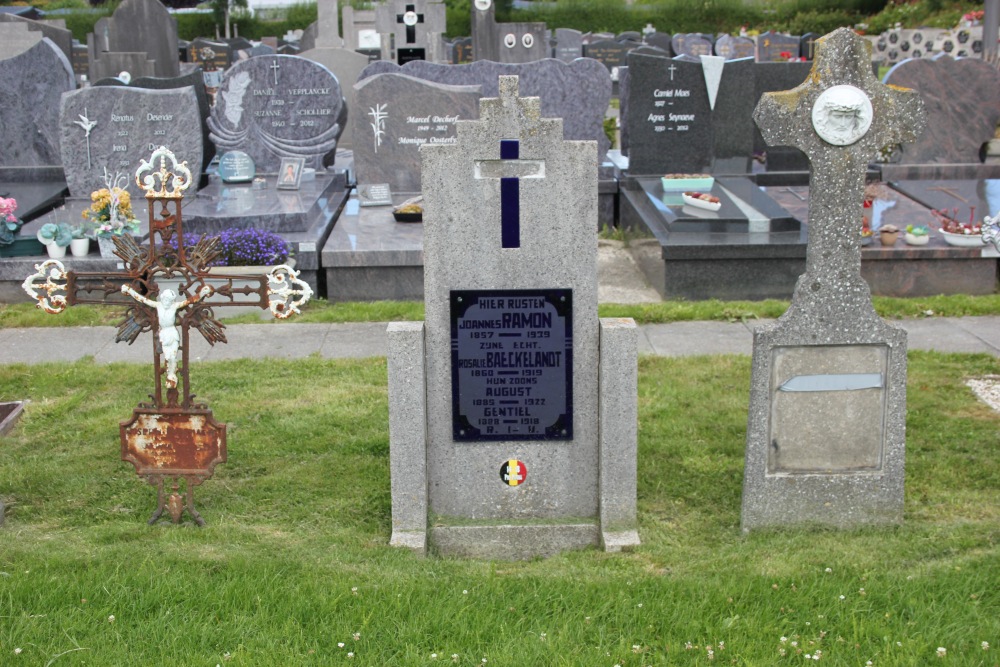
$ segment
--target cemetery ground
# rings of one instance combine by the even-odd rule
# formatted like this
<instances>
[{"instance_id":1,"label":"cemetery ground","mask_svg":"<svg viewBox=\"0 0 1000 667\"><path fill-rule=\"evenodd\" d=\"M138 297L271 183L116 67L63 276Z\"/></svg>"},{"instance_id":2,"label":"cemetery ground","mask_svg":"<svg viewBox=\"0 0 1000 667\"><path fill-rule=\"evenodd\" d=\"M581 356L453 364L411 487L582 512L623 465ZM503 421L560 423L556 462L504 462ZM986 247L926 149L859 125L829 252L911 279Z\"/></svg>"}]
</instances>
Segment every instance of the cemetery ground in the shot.
<instances>
[{"instance_id":1,"label":"cemetery ground","mask_svg":"<svg viewBox=\"0 0 1000 667\"><path fill-rule=\"evenodd\" d=\"M386 359L296 361L252 360L200 363L191 370L200 395L229 426L229 459L195 494L207 527L146 525L156 493L120 461L117 424L149 390L146 365L78 363L0 366L0 395L32 398L18 427L0 442L0 497L8 506L0 536L0 664L75 665L205 664L526 665L800 664L808 656L834 665L1000 664L1000 416L975 398L963 382L970 377L1000 373L995 356L909 352L905 523L899 527L845 531L802 529L740 533L739 523L750 357L639 358L638 509L642 547L624 555L585 551L520 563L425 558L388 546L390 519Z\"/></svg>"}]
</instances>

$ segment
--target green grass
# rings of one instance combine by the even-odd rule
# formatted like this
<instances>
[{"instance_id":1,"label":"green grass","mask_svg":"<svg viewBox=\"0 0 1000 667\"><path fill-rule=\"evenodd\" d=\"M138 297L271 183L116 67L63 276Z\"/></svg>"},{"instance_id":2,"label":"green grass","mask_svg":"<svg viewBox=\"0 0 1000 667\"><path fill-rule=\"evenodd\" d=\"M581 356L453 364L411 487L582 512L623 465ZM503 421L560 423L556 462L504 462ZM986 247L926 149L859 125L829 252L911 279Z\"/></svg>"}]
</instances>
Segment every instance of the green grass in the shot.
<instances>
[{"instance_id":1,"label":"green grass","mask_svg":"<svg viewBox=\"0 0 1000 667\"><path fill-rule=\"evenodd\" d=\"M733 320L760 318L778 318L788 307L789 301L779 300L751 301L713 301L673 301L645 304L600 304L598 313L603 317L632 317L640 324L701 320ZM1000 315L1000 294L977 296L957 295L910 298L874 297L876 312L884 317L894 319L925 317L947 317ZM423 302L391 301L332 303L319 298L308 303L301 315L277 322L321 323L410 321L424 319ZM117 325L121 317L122 308L107 306L74 306L55 316L47 314L28 303L15 304L0 304L0 328ZM227 319L231 323L260 323L260 318L253 313Z\"/></svg>"},{"instance_id":2,"label":"green grass","mask_svg":"<svg viewBox=\"0 0 1000 667\"><path fill-rule=\"evenodd\" d=\"M417 557L388 547L390 508L385 359L198 363L192 370L192 385L229 427L229 460L195 494L207 527L146 525L156 493L119 460L117 425L150 390L149 368L124 364L0 365L0 399L31 399L18 429L0 442L0 497L8 506L0 543L0 665L482 665L638 666L707 664L709 644L719 665L802 665L806 653L822 652L822 665L1000 664L1000 417L976 400L963 383L967 377L1000 372L1000 360L986 356L910 353L905 524L892 529L763 531L744 538L738 529L750 361L747 357L640 358L638 508L642 546L633 553L613 555L588 550L520 564ZM947 648L946 660L935 658L936 647Z\"/></svg>"}]
</instances>

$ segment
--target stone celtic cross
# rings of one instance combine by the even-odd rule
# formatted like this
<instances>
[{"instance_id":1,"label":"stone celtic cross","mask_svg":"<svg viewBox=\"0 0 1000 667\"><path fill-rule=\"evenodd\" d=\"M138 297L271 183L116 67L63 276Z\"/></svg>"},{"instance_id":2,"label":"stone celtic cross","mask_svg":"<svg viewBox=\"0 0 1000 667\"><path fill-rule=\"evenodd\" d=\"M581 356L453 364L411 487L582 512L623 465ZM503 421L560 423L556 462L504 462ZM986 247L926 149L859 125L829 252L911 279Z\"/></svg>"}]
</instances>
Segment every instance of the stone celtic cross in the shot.
<instances>
[{"instance_id":1,"label":"stone celtic cross","mask_svg":"<svg viewBox=\"0 0 1000 667\"><path fill-rule=\"evenodd\" d=\"M288 265L277 266L269 276L224 276L211 274L210 266L220 253L218 237L204 237L190 247L185 244L181 212L182 195L192 182L192 173L164 146L154 151L149 161L142 160L134 181L145 192L149 214L149 246L141 247L131 235L114 236L115 254L124 262L124 272L68 272L60 261L45 260L22 286L44 311L54 314L76 304L123 304L128 306L115 339L132 344L142 332L153 331L154 388L150 402L139 403L130 421L121 423L122 459L134 463L137 473L158 487L158 507L149 523L155 522L167 508L174 522L179 522L185 504L178 493L180 478L186 479L186 508L199 526L205 523L193 506L193 487L211 477L216 464L226 461L226 425L215 422L206 404L194 402L189 375L189 330L194 327L209 343L226 342L225 326L215 318L214 308L235 305L254 305L269 309L278 319L292 316L312 296L312 290ZM164 493L164 479L174 479L169 505ZM256 302L235 299L255 296Z\"/></svg>"}]
</instances>

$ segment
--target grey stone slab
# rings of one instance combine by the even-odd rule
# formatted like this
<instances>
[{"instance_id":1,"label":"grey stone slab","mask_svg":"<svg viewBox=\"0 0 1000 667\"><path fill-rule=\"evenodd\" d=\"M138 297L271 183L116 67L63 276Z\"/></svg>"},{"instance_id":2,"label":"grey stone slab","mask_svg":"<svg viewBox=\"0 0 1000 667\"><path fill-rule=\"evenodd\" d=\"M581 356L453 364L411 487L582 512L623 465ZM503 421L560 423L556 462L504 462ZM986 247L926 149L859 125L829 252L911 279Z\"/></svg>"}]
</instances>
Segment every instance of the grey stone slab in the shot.
<instances>
[{"instance_id":1,"label":"grey stone slab","mask_svg":"<svg viewBox=\"0 0 1000 667\"><path fill-rule=\"evenodd\" d=\"M987 353L996 356L1000 350L1000 334L992 318L933 318L905 320L899 323L908 333L909 347L913 349L932 350L963 353Z\"/></svg>"},{"instance_id":2,"label":"grey stone slab","mask_svg":"<svg viewBox=\"0 0 1000 667\"><path fill-rule=\"evenodd\" d=\"M567 550L600 546L600 536L598 526L581 522L577 524L542 526L507 525L473 526L435 526L430 529L430 539L435 553L454 557L513 561L552 556Z\"/></svg>"},{"instance_id":3,"label":"grey stone slab","mask_svg":"<svg viewBox=\"0 0 1000 667\"><path fill-rule=\"evenodd\" d=\"M76 327L71 330L61 329L29 328L0 329L0 363L6 364L17 363L31 364L63 361L70 362L94 355L114 340L115 329L111 327ZM51 345L40 345L40 340L53 339Z\"/></svg>"},{"instance_id":4,"label":"grey stone slab","mask_svg":"<svg viewBox=\"0 0 1000 667\"><path fill-rule=\"evenodd\" d=\"M400 68L392 63L382 61L373 63L362 72L359 81L378 74L395 72L443 84L480 86L482 97L498 96L498 80L501 75L519 75L522 95L540 97L543 117L563 119L564 138L570 140L589 140L598 142L597 161L602 162L611 144L603 132L603 122L611 97L611 80L607 71L597 62L584 57L567 64L554 59L522 64L508 64L486 61L479 61L466 65L437 65L426 62L414 62Z\"/></svg>"},{"instance_id":5,"label":"grey stone slab","mask_svg":"<svg viewBox=\"0 0 1000 667\"><path fill-rule=\"evenodd\" d=\"M0 24L7 23L21 24L27 27L29 31L38 32L52 41L66 57L67 61L72 61L72 43L73 39L71 30L65 29L65 25L60 26L51 21L38 21L2 12L0 16Z\"/></svg>"},{"instance_id":6,"label":"grey stone slab","mask_svg":"<svg viewBox=\"0 0 1000 667\"><path fill-rule=\"evenodd\" d=\"M320 353L324 358L354 358L370 356L386 356L388 349L388 343L385 323L350 323L343 326L329 329L323 342Z\"/></svg>"},{"instance_id":7,"label":"grey stone slab","mask_svg":"<svg viewBox=\"0 0 1000 667\"><path fill-rule=\"evenodd\" d=\"M555 58L564 62L570 62L583 56L582 32L567 28L556 28L555 33L556 44L555 51Z\"/></svg>"},{"instance_id":8,"label":"grey stone slab","mask_svg":"<svg viewBox=\"0 0 1000 667\"><path fill-rule=\"evenodd\" d=\"M338 149L354 148L352 116L361 112L356 97L354 86L363 70L369 63L368 58L364 55L348 49L327 47L319 47L311 50L305 50L300 53L301 57L314 61L328 68L336 77L341 86L341 90L344 96L346 109L348 110L348 121L344 124L343 131L338 142Z\"/></svg>"},{"instance_id":9,"label":"grey stone slab","mask_svg":"<svg viewBox=\"0 0 1000 667\"><path fill-rule=\"evenodd\" d=\"M848 29L839 29L820 40L809 82L790 92L765 94L753 115L768 143L800 147L812 164L810 231L806 270L798 281L789 310L775 324L755 329L747 435L742 517L742 530L816 522L839 527L902 522L903 510L906 400L906 331L881 320L872 307L869 287L860 276L861 252L854 205L862 198L868 161L887 142L912 140L924 121L920 99L913 91L882 86L872 75L870 44ZM857 102L857 122L848 138L833 133L825 121L825 100L839 94Z\"/></svg>"},{"instance_id":10,"label":"grey stone slab","mask_svg":"<svg viewBox=\"0 0 1000 667\"><path fill-rule=\"evenodd\" d=\"M455 86L437 83L401 74L388 73L361 79L355 86L358 110L353 119L355 139L354 167L357 183L364 185L388 183L393 192L421 192L421 164L419 150L421 145L440 145L455 142L457 121L477 118L480 93L479 86Z\"/></svg>"},{"instance_id":11,"label":"grey stone slab","mask_svg":"<svg viewBox=\"0 0 1000 667\"><path fill-rule=\"evenodd\" d=\"M112 16L98 21L94 33L95 41L92 59L96 61L103 60L113 53L143 53L148 61L154 63L154 70L148 75L160 77L175 77L179 75L179 56L176 20L159 0L125 0L117 8ZM92 64L91 80L102 78L107 73L95 72Z\"/></svg>"},{"instance_id":12,"label":"grey stone slab","mask_svg":"<svg viewBox=\"0 0 1000 667\"><path fill-rule=\"evenodd\" d=\"M194 91L196 96L200 121L203 150L202 164L208 164L215 155L215 146L209 141L207 121L211 107L205 84L204 74L201 68L196 67L191 71L175 77L133 77L128 85L134 88L140 88L154 90L170 90L186 88L190 86Z\"/></svg>"},{"instance_id":13,"label":"grey stone slab","mask_svg":"<svg viewBox=\"0 0 1000 667\"><path fill-rule=\"evenodd\" d=\"M338 0L318 0L317 5L318 17L314 47L342 48L343 44L339 23L339 13Z\"/></svg>"},{"instance_id":14,"label":"grey stone slab","mask_svg":"<svg viewBox=\"0 0 1000 667\"><path fill-rule=\"evenodd\" d=\"M321 64L298 56L275 55L257 57L236 63L226 72L208 123L211 138L219 151L242 150L253 158L260 172L276 173L283 157L305 157L307 167L320 168L332 163L346 118L346 109L340 85L333 73Z\"/></svg>"},{"instance_id":15,"label":"grey stone slab","mask_svg":"<svg viewBox=\"0 0 1000 667\"><path fill-rule=\"evenodd\" d=\"M201 353L205 361L245 358L247 350L253 350L253 358L298 359L305 358L320 352L329 329L328 325L319 324L283 323L272 325L231 325L226 328L226 333L229 344L220 343ZM202 336L191 334L192 343ZM192 344L192 355L198 349Z\"/></svg>"},{"instance_id":16,"label":"grey stone slab","mask_svg":"<svg viewBox=\"0 0 1000 667\"><path fill-rule=\"evenodd\" d=\"M995 318L985 317L967 317L958 320L958 325L963 329L970 332L984 342L990 349L990 353L996 356L1000 356L1000 328Z\"/></svg>"},{"instance_id":17,"label":"grey stone slab","mask_svg":"<svg viewBox=\"0 0 1000 667\"><path fill-rule=\"evenodd\" d=\"M191 129L201 127L196 93L192 87L169 90L154 90L125 87L90 87L62 95L60 111L60 144L66 179L71 195L83 197L106 185L104 172L125 174L127 184L141 162L158 146L168 146L195 174L200 173L202 165L202 139L199 132Z\"/></svg>"},{"instance_id":18,"label":"grey stone slab","mask_svg":"<svg viewBox=\"0 0 1000 667\"><path fill-rule=\"evenodd\" d=\"M885 83L914 89L920 94L927 108L928 120L927 128L914 142L903 144L899 161L906 163L980 163L982 145L992 139L1000 116L1000 71L982 60L973 58L955 59L944 53L929 59L907 59L891 69L884 78Z\"/></svg>"},{"instance_id":19,"label":"grey stone slab","mask_svg":"<svg viewBox=\"0 0 1000 667\"><path fill-rule=\"evenodd\" d=\"M21 23L5 23L0 25L0 58L7 59L20 55L37 45L45 37L39 32L30 30L27 24Z\"/></svg>"},{"instance_id":20,"label":"grey stone slab","mask_svg":"<svg viewBox=\"0 0 1000 667\"><path fill-rule=\"evenodd\" d=\"M659 356L690 356L704 354L731 354L750 355L752 351L752 333L745 325L738 323L698 321L700 322L678 322L667 324L644 325L643 332L649 345L650 353Z\"/></svg>"},{"instance_id":21,"label":"grey stone slab","mask_svg":"<svg viewBox=\"0 0 1000 667\"><path fill-rule=\"evenodd\" d=\"M53 166L62 164L59 142L59 106L62 93L75 90L75 80L68 58L47 38L40 37L41 33L31 33L40 36L36 44L19 55L0 60L0 78L15 94L0 95L0 117L4 118L0 126L0 167L23 166Z\"/></svg>"}]
</instances>

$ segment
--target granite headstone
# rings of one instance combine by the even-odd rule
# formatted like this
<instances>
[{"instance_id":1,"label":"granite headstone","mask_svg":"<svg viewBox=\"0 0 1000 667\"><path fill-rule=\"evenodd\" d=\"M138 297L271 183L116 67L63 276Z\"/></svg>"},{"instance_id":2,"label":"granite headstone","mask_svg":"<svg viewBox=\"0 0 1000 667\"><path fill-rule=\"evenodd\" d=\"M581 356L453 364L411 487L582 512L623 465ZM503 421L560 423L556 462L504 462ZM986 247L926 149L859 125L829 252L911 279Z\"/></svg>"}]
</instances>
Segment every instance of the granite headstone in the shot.
<instances>
[{"instance_id":1,"label":"granite headstone","mask_svg":"<svg viewBox=\"0 0 1000 667\"><path fill-rule=\"evenodd\" d=\"M104 171L131 174L151 152L150 147L166 146L186 157L187 164L192 173L200 173L203 161L201 135L191 130L201 126L196 92L191 87L169 90L157 90L108 86L86 88L63 94L61 99L59 129L61 152L68 187L73 197L88 196L94 190L105 186Z\"/></svg>"},{"instance_id":2,"label":"granite headstone","mask_svg":"<svg viewBox=\"0 0 1000 667\"><path fill-rule=\"evenodd\" d=\"M476 118L479 110L478 101L481 95L479 86L452 86L428 81L401 74L381 74L363 79L354 87L358 106L352 118L355 139L354 164L356 180L361 185L388 183L393 192L421 192L421 164L419 150L421 145L449 144L456 141L456 121Z\"/></svg>"},{"instance_id":3,"label":"granite headstone","mask_svg":"<svg viewBox=\"0 0 1000 667\"><path fill-rule=\"evenodd\" d=\"M479 86L484 97L498 96L498 80L500 75L518 75L522 94L540 97L544 117L562 118L566 139L598 141L597 161L602 162L611 144L603 131L603 121L611 96L611 82L608 72L603 66L591 59L584 58L567 63L552 59L520 64L479 61L466 65L452 66L421 62L410 63L401 68L391 63L382 61L370 64L362 73L359 80L381 73L400 73L431 81L452 85Z\"/></svg>"},{"instance_id":4,"label":"granite headstone","mask_svg":"<svg viewBox=\"0 0 1000 667\"><path fill-rule=\"evenodd\" d=\"M144 53L144 60L153 61L153 70L149 75L160 77L175 77L179 75L177 24L176 20L166 7L157 0L124 0L115 10L112 16L99 20L94 29L92 44L91 81L115 74L111 63L100 63L114 53ZM133 75L147 74L133 71Z\"/></svg>"},{"instance_id":5,"label":"granite headstone","mask_svg":"<svg viewBox=\"0 0 1000 667\"><path fill-rule=\"evenodd\" d=\"M564 62L570 62L583 56L582 34L580 31L567 28L556 28L555 33L556 44L555 51L555 58Z\"/></svg>"},{"instance_id":6,"label":"granite headstone","mask_svg":"<svg viewBox=\"0 0 1000 667\"><path fill-rule=\"evenodd\" d=\"M713 46L712 42L701 35L696 33L690 33L686 34L677 34L672 37L672 48L674 53L678 55L686 55L698 57L704 55L713 55Z\"/></svg>"},{"instance_id":7,"label":"granite headstone","mask_svg":"<svg viewBox=\"0 0 1000 667\"><path fill-rule=\"evenodd\" d=\"M29 31L38 32L52 41L64 54L68 61L72 61L73 39L71 31L65 29L65 25L60 26L48 21L39 21L0 12L0 24L8 23L25 25Z\"/></svg>"},{"instance_id":8,"label":"granite headstone","mask_svg":"<svg viewBox=\"0 0 1000 667\"><path fill-rule=\"evenodd\" d=\"M382 37L382 59L394 61L403 64L411 60L430 60L436 62L444 62L444 57L442 36L446 31L446 15L445 4L439 0L389 0L384 3L376 5L376 28Z\"/></svg>"},{"instance_id":9,"label":"granite headstone","mask_svg":"<svg viewBox=\"0 0 1000 667\"><path fill-rule=\"evenodd\" d=\"M360 74L369 63L368 57L358 52L343 48L331 47L318 47L301 53L300 57L308 59L323 65L333 73L340 84L349 116L354 113L357 108L357 102L355 96L354 85ZM342 134L338 142L338 148L353 148L354 144L352 123L348 121L344 125Z\"/></svg>"},{"instance_id":10,"label":"granite headstone","mask_svg":"<svg viewBox=\"0 0 1000 667\"><path fill-rule=\"evenodd\" d=\"M241 150L249 154L261 172L276 172L283 157L304 157L307 167L323 168L326 155L333 159L345 119L346 109L340 85L330 70L318 63L296 56L275 55L255 58L237 63L227 71L208 122L211 138L219 151Z\"/></svg>"},{"instance_id":11,"label":"granite headstone","mask_svg":"<svg viewBox=\"0 0 1000 667\"><path fill-rule=\"evenodd\" d=\"M61 94L75 89L75 80L70 64L64 53L48 38L40 37L35 46L17 56L0 60L0 79L14 94L0 95L0 167L25 166L53 166L61 164L59 141L59 107Z\"/></svg>"},{"instance_id":12,"label":"granite headstone","mask_svg":"<svg viewBox=\"0 0 1000 667\"><path fill-rule=\"evenodd\" d=\"M747 37L726 35L722 35L715 43L715 55L722 56L728 60L732 60L755 57L756 46L753 40Z\"/></svg>"},{"instance_id":13,"label":"granite headstone","mask_svg":"<svg viewBox=\"0 0 1000 667\"><path fill-rule=\"evenodd\" d=\"M798 58L801 50L801 37L769 31L758 35L757 40L757 54L756 58L758 62L782 62L794 58Z\"/></svg>"}]
</instances>

